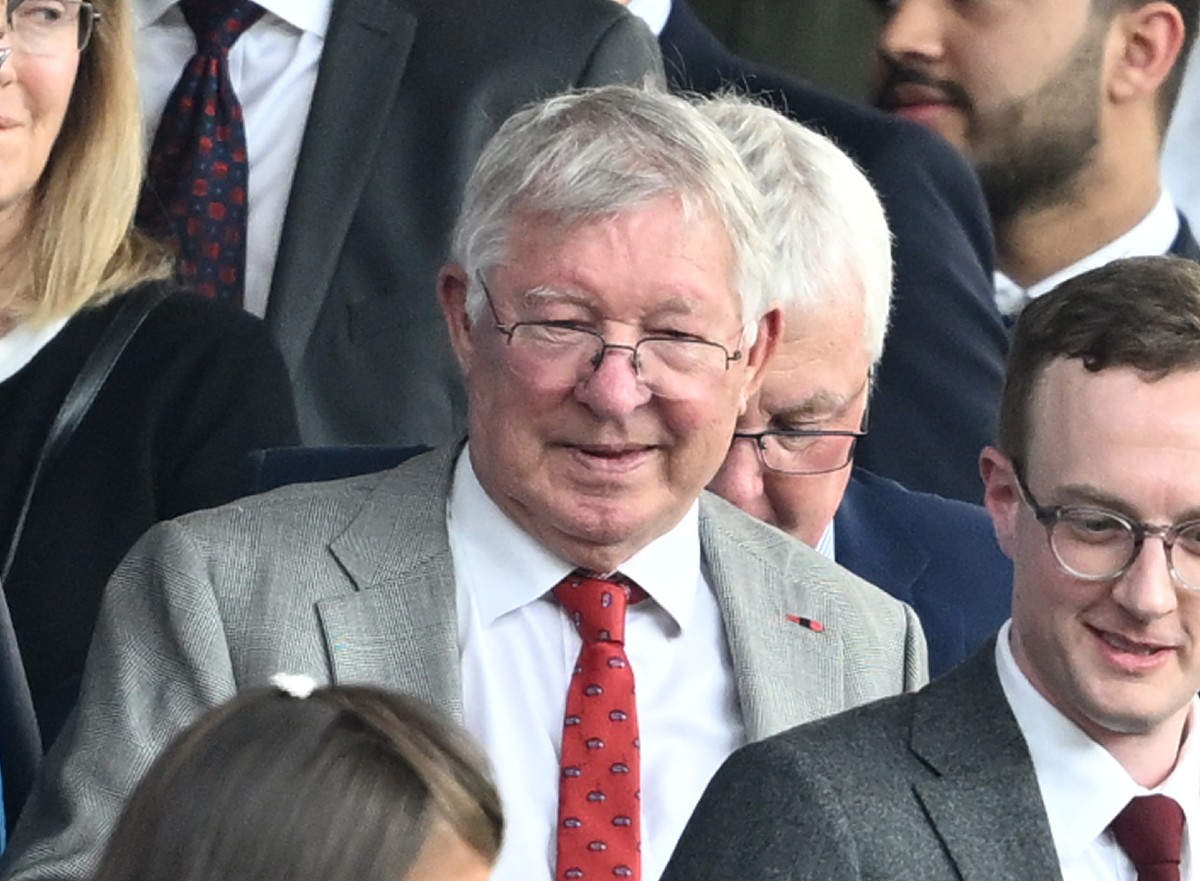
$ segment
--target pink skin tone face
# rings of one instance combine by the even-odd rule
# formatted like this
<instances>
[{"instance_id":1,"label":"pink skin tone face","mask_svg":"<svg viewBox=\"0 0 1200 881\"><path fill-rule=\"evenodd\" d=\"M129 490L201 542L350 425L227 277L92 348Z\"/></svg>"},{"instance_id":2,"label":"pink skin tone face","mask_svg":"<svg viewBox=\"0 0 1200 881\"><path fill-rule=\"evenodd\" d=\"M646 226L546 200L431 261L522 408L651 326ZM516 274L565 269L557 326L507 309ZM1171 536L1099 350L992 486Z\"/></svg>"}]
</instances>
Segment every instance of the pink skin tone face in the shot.
<instances>
[{"instance_id":1,"label":"pink skin tone face","mask_svg":"<svg viewBox=\"0 0 1200 881\"><path fill-rule=\"evenodd\" d=\"M768 367L760 391L753 397L738 426L739 431L756 432L771 429L820 429L859 430L869 394L868 373L872 361L863 344L862 312L839 307L818 315L788 315L783 340ZM763 466L753 442L739 439L730 446L724 464L708 488L750 513L815 547L837 511L851 473L851 467L817 475L792 475L770 471Z\"/></svg>"},{"instance_id":2,"label":"pink skin tone face","mask_svg":"<svg viewBox=\"0 0 1200 881\"><path fill-rule=\"evenodd\" d=\"M1148 769L1140 782L1151 786L1173 766L1192 696L1200 689L1200 595L1172 581L1161 540L1149 537L1128 573L1107 582L1084 581L1062 570L1052 553L1043 527L1019 495L1010 461L991 447L981 457L987 502L1001 543L1015 566L1011 645L1018 664L1036 688L1061 711L1126 764ZM1031 492L1043 506L1070 504L1107 508L1147 522L1167 524L1200 517L1200 371L1188 371L1149 383L1130 368L1109 368L1093 375L1074 360L1051 362L1034 396L1026 477Z\"/></svg>"},{"instance_id":3,"label":"pink skin tone face","mask_svg":"<svg viewBox=\"0 0 1200 881\"><path fill-rule=\"evenodd\" d=\"M0 66L0 248L21 236L34 189L44 171L67 111L78 68L79 54L73 51L50 56L33 56L22 51L14 43L12 35L5 33L0 40L0 47L14 50ZM6 27L7 3L0 0L0 27Z\"/></svg>"},{"instance_id":4,"label":"pink skin tone face","mask_svg":"<svg viewBox=\"0 0 1200 881\"><path fill-rule=\"evenodd\" d=\"M439 284L452 340L470 390L469 428L472 463L487 494L523 529L564 560L599 571L609 571L678 522L720 466L740 412L753 392L780 330L777 312L762 319L755 344L742 344L741 305L731 285L733 258L728 237L717 220L706 216L687 218L675 197L661 197L612 217L561 231L549 231L534 218L514 218L505 261L488 272L487 281L500 322L563 320L600 332L609 343L631 346L648 334L691 335L720 343L732 352L742 347L744 357L713 377L699 396L675 401L652 394L636 373L627 350L610 350L597 368L568 388L549 388L512 370L505 336L495 330L490 312L477 322L465 310L466 277L455 264L444 268Z\"/></svg>"}]
</instances>

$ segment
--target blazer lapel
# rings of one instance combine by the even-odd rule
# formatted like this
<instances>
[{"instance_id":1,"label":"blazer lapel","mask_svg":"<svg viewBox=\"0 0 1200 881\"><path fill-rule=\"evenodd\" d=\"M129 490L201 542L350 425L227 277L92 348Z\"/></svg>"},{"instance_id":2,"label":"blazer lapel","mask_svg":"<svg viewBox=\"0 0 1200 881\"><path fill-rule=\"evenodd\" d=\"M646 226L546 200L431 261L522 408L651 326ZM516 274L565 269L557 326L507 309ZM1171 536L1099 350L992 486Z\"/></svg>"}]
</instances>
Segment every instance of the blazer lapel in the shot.
<instances>
[{"instance_id":1,"label":"blazer lapel","mask_svg":"<svg viewBox=\"0 0 1200 881\"><path fill-rule=\"evenodd\" d=\"M822 579L818 571L805 573L803 563L785 572L763 563L764 556L752 544L755 538L728 533L722 522L724 502L706 493L701 500L700 528L703 565L721 610L747 736L751 740L757 740L802 723L833 714L845 708L843 658L840 641L789 618L800 618L818 622L837 633L838 612L828 592L805 590L803 586Z\"/></svg>"},{"instance_id":2,"label":"blazer lapel","mask_svg":"<svg viewBox=\"0 0 1200 881\"><path fill-rule=\"evenodd\" d=\"M1002 881L1034 878L1055 880L1061 877L1051 834L1034 769L1023 738L1005 698L994 667L994 638L965 663L922 691L916 699L910 747L940 776L915 784L917 794L964 881ZM1006 867L1003 876L997 875L997 866Z\"/></svg>"},{"instance_id":3,"label":"blazer lapel","mask_svg":"<svg viewBox=\"0 0 1200 881\"><path fill-rule=\"evenodd\" d=\"M287 209L266 316L292 376L296 372L332 280L345 237L374 160L388 116L392 110L416 30L417 17L405 0L335 0Z\"/></svg>"},{"instance_id":4,"label":"blazer lapel","mask_svg":"<svg viewBox=\"0 0 1200 881\"><path fill-rule=\"evenodd\" d=\"M453 568L445 525L445 506L459 445L426 455L396 469L379 485L352 524L329 546L355 586L357 592L321 600L317 605L335 683L373 681L433 702L462 720L461 676Z\"/></svg>"}]
</instances>

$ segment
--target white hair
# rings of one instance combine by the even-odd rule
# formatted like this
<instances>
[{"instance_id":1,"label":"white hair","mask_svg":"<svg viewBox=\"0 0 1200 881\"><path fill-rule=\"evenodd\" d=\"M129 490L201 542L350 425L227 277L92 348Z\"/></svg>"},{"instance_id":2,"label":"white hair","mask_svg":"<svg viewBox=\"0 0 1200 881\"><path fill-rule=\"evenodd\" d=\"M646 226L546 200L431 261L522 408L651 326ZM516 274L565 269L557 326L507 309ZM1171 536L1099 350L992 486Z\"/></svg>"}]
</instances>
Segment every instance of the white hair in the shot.
<instances>
[{"instance_id":1,"label":"white hair","mask_svg":"<svg viewBox=\"0 0 1200 881\"><path fill-rule=\"evenodd\" d=\"M616 85L558 95L526 108L509 118L486 146L466 186L462 208L452 238L453 256L471 279L467 306L472 315L480 315L484 298L476 277L505 259L508 234L516 218L533 216L538 223L561 229L611 217L665 195L679 198L688 222L707 215L717 219L729 236L734 264L729 284L740 300L745 344L753 343L759 319L772 306L769 245L764 233L762 195L732 146L716 125L687 101L658 90Z\"/></svg>"},{"instance_id":2,"label":"white hair","mask_svg":"<svg viewBox=\"0 0 1200 881\"><path fill-rule=\"evenodd\" d=\"M726 94L699 102L700 110L718 125L735 146L764 196L766 232L772 248L774 299L788 315L816 314L841 307L861 306L864 316L864 346L875 363L882 355L890 308L892 287L891 238L885 214L875 190L860 169L831 140L770 109L741 96Z\"/></svg>"}]
</instances>

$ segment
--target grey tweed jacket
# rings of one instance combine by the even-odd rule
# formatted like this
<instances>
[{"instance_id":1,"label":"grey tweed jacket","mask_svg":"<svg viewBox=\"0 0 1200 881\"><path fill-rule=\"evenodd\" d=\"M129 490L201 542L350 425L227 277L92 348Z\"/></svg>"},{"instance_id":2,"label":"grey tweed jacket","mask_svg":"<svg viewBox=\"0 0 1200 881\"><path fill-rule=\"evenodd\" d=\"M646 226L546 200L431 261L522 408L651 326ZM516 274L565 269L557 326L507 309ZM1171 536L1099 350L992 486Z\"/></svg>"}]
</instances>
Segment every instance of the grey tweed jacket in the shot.
<instances>
[{"instance_id":1,"label":"grey tweed jacket","mask_svg":"<svg viewBox=\"0 0 1200 881\"><path fill-rule=\"evenodd\" d=\"M455 586L446 528L446 504L458 447L423 454L390 471L332 483L292 487L158 525L130 553L108 586L87 666L78 714L56 744L5 857L4 878L84 879L95 866L124 798L170 738L202 713L247 687L264 686L275 672L305 673L322 683L371 683L415 694L462 718ZM925 642L913 610L712 495L702 499L700 523L703 564L721 609L747 732L754 739L884 696L919 687L926 678ZM788 615L820 621L826 628L818 632L789 620Z\"/></svg>"},{"instance_id":2,"label":"grey tweed jacket","mask_svg":"<svg viewBox=\"0 0 1200 881\"><path fill-rule=\"evenodd\" d=\"M735 752L711 781L661 881L861 881L1057 881L1061 875L1031 759L995 673L993 638L968 660L917 693L886 700L789 731Z\"/></svg>"}]
</instances>

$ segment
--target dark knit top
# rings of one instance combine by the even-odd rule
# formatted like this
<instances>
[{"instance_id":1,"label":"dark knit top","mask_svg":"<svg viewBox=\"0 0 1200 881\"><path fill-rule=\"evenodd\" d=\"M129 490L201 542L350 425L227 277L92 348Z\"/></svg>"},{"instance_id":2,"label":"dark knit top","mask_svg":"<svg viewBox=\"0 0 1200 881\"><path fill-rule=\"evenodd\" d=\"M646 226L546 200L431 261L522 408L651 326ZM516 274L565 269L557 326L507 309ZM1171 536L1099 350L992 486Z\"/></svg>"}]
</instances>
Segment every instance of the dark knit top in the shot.
<instances>
[{"instance_id":1,"label":"dark knit top","mask_svg":"<svg viewBox=\"0 0 1200 881\"><path fill-rule=\"evenodd\" d=\"M241 462L252 449L299 443L287 372L264 324L239 310L175 291L152 311L125 350L60 458L42 475L5 589L44 738L50 743L73 703L104 584L125 553L152 523L233 499ZM83 363L124 299L78 312L19 372L0 383L0 555L6 551L33 466L57 411ZM147 296L148 285L123 296Z\"/></svg>"}]
</instances>

